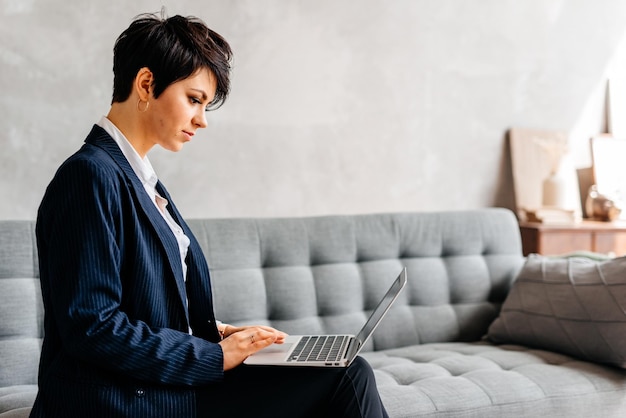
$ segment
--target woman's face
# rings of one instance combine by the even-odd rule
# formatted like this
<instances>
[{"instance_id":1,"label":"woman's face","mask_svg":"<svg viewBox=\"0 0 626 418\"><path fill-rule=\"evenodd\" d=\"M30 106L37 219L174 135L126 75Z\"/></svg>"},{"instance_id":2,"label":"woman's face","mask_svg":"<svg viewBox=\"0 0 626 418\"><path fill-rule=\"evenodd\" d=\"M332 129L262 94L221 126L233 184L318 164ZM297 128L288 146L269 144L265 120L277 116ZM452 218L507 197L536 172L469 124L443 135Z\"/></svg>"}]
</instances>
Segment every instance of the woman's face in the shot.
<instances>
[{"instance_id":1,"label":"woman's face","mask_svg":"<svg viewBox=\"0 0 626 418\"><path fill-rule=\"evenodd\" d=\"M146 115L148 119L148 137L153 144L157 144L165 149L176 152L180 150L186 142L190 142L197 129L207 127L206 108L213 99L216 89L215 79L208 69L202 69L191 76L169 85L157 99L152 97L149 104L149 110Z\"/></svg>"}]
</instances>

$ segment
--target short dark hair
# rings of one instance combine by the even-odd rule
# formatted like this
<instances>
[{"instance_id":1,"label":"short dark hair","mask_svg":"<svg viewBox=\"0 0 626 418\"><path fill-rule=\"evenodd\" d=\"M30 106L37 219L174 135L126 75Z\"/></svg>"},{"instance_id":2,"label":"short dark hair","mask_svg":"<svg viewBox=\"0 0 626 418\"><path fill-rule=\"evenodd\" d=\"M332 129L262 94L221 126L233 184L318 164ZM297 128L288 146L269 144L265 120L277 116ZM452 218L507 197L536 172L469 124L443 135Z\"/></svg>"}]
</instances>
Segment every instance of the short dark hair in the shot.
<instances>
[{"instance_id":1,"label":"short dark hair","mask_svg":"<svg viewBox=\"0 0 626 418\"><path fill-rule=\"evenodd\" d=\"M117 39L114 48L113 70L114 77L112 102L123 102L130 96L133 82L139 70L146 66L154 74L153 93L156 99L170 85L191 76L201 69L208 69L215 77L217 86L215 96L208 108L214 109L220 107L226 99L230 90L230 77L232 50L224 38L207 27L203 21L193 16L183 17L178 15L168 18L161 18L153 14L144 14L137 17L131 24Z\"/></svg>"}]
</instances>

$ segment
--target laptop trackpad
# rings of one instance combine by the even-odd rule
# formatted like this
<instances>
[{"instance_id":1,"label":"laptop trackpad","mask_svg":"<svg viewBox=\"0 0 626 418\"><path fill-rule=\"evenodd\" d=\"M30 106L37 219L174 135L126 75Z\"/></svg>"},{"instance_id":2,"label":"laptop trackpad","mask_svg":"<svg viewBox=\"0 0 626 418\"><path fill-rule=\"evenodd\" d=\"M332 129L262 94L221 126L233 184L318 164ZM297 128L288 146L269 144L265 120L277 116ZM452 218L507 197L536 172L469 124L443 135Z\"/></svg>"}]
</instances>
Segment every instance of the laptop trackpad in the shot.
<instances>
[{"instance_id":1,"label":"laptop trackpad","mask_svg":"<svg viewBox=\"0 0 626 418\"><path fill-rule=\"evenodd\" d=\"M246 364L278 364L282 363L286 360L288 352L290 351L293 346L293 343L286 343L280 344L273 344L253 354L247 358L244 362Z\"/></svg>"},{"instance_id":2,"label":"laptop trackpad","mask_svg":"<svg viewBox=\"0 0 626 418\"><path fill-rule=\"evenodd\" d=\"M261 350L254 354L253 355L263 354L266 355L272 353L280 353L283 355L292 348L293 344L288 342L286 342L282 344L273 344Z\"/></svg>"}]
</instances>

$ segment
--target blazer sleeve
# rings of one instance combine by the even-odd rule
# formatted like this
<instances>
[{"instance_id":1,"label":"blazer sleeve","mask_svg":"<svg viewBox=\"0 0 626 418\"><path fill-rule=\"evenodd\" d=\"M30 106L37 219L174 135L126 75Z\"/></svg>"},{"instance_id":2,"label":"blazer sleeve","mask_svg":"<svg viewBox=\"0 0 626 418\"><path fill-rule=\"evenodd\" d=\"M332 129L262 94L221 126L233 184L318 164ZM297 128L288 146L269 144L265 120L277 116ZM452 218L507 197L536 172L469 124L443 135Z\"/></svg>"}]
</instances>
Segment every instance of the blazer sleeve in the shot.
<instances>
[{"instance_id":1,"label":"blazer sleeve","mask_svg":"<svg viewBox=\"0 0 626 418\"><path fill-rule=\"evenodd\" d=\"M131 189L126 178L114 165L87 158L78 158L67 162L60 168L48 189L39 210L37 228L41 275L46 315L50 315L64 351L69 355L94 366L148 381L179 385L201 385L223 379L223 354L220 345L190 335L182 330L131 318L121 308L123 292L133 284L133 277L124 277L128 269L122 262L125 249L125 235L143 222L132 210ZM151 289L134 289L136 294L150 295ZM151 304L160 299L136 300L137 304ZM153 250L147 249L145 254L160 262Z\"/></svg>"}]
</instances>

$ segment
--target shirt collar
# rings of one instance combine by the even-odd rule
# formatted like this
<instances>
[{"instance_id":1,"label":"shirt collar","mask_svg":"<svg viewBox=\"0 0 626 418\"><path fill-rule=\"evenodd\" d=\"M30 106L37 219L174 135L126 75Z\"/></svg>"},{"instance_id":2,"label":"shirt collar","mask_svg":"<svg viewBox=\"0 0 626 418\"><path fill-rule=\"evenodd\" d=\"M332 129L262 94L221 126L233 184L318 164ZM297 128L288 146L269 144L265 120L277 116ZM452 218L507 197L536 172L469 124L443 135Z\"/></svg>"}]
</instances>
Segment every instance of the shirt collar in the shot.
<instances>
[{"instance_id":1,"label":"shirt collar","mask_svg":"<svg viewBox=\"0 0 626 418\"><path fill-rule=\"evenodd\" d=\"M103 116L98 123L114 140L117 144L125 157L140 180L144 185L148 185L153 188L157 185L158 178L147 156L142 158L123 134L106 116Z\"/></svg>"}]
</instances>

